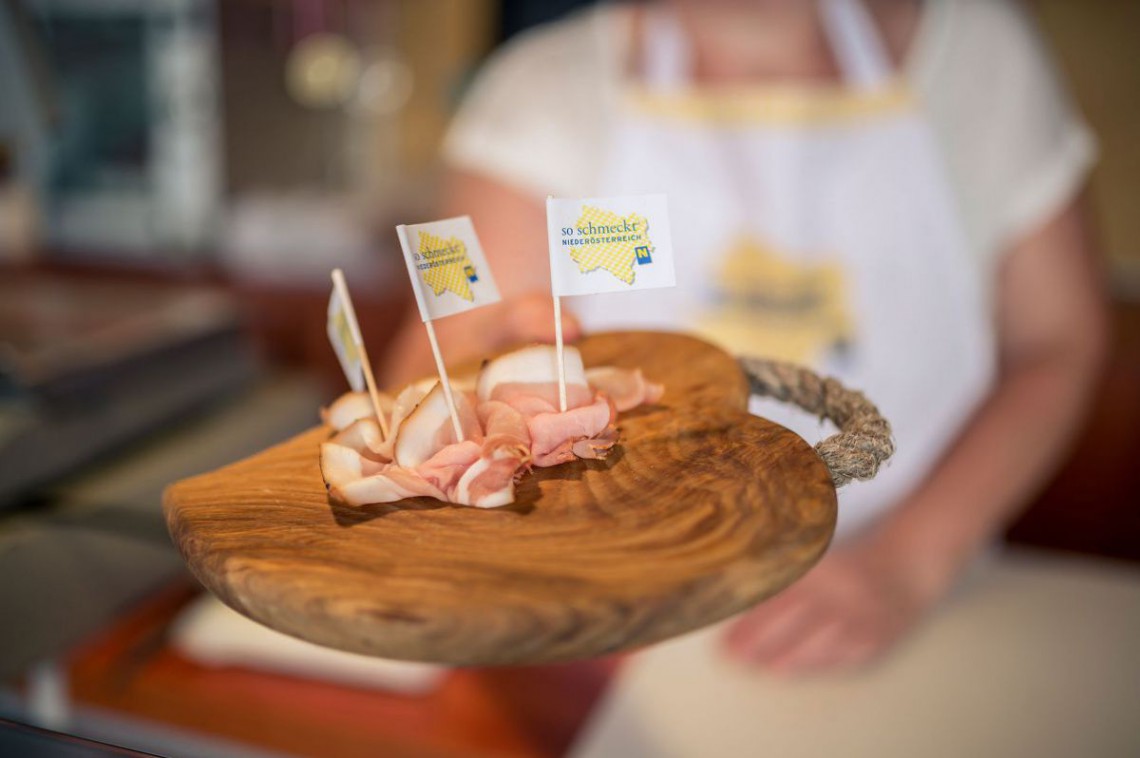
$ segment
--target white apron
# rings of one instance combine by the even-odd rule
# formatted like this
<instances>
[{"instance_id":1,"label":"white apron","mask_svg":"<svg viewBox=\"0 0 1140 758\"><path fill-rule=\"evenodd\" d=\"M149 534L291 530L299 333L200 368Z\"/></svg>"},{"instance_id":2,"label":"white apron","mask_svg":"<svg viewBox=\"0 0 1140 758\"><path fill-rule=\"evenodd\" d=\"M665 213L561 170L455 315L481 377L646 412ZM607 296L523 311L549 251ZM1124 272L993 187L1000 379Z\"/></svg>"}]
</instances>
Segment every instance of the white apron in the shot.
<instances>
[{"instance_id":1,"label":"white apron","mask_svg":"<svg viewBox=\"0 0 1140 758\"><path fill-rule=\"evenodd\" d=\"M689 89L686 41L677 24L662 12L646 12L644 80L624 85L615 133L599 195L668 193L678 281L677 288L577 298L570 304L588 330L645 327L698 332L736 353L779 357L808 364L866 392L892 422L898 449L893 461L871 482L853 484L841 491L838 534L841 539L872 522L921 483L991 386L994 372L994 333L980 264L970 254L933 136L906 84L896 78L873 23L858 0L822 0L820 9L846 86L808 90L765 86L716 91ZM754 397L751 410L794 429L812 444L832 431L806 415Z\"/></svg>"}]
</instances>

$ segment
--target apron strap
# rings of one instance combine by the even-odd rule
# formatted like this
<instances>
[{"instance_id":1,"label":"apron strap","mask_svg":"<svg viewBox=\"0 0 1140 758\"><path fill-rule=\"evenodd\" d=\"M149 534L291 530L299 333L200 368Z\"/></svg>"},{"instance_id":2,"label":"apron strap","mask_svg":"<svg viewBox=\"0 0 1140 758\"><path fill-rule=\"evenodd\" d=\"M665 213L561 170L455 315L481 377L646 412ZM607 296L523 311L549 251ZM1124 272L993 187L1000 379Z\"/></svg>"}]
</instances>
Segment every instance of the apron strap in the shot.
<instances>
[{"instance_id":1,"label":"apron strap","mask_svg":"<svg viewBox=\"0 0 1140 758\"><path fill-rule=\"evenodd\" d=\"M643 46L642 64L644 84L651 89L666 92L680 88L689 82L693 68L692 51L679 22L673 13L657 8L650 7L642 16L643 23L642 32Z\"/></svg>"},{"instance_id":2,"label":"apron strap","mask_svg":"<svg viewBox=\"0 0 1140 758\"><path fill-rule=\"evenodd\" d=\"M862 91L874 90L889 85L894 75L893 67L874 20L860 0L818 0L822 22L842 77L849 87ZM652 89L669 91L680 87L690 82L693 65L691 47L680 24L674 14L664 9L651 7L643 15L642 40L642 61L644 83Z\"/></svg>"},{"instance_id":3,"label":"apron strap","mask_svg":"<svg viewBox=\"0 0 1140 758\"><path fill-rule=\"evenodd\" d=\"M861 0L819 0L822 21L829 38L839 68L849 86L862 91L875 90L889 85L894 75L894 68L876 24Z\"/></svg>"}]
</instances>

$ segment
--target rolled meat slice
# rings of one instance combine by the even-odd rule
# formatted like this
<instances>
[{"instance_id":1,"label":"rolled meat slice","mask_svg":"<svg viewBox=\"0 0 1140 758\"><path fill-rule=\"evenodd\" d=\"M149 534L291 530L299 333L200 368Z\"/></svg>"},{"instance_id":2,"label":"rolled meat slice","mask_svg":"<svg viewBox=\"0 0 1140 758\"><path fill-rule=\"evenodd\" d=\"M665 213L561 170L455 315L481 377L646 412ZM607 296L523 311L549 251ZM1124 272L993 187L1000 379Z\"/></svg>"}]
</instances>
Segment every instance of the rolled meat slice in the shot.
<instances>
[{"instance_id":1,"label":"rolled meat slice","mask_svg":"<svg viewBox=\"0 0 1140 758\"><path fill-rule=\"evenodd\" d=\"M504 404L488 405L485 419L481 420L476 408L474 395L455 390L453 396L464 437L464 442L457 442L442 387L437 384L402 422L396 435L394 457L397 463L416 472L434 487L445 493L447 501L481 507L493 507L514 502L514 477L529 459L529 437L520 437L519 430L526 434L525 422L517 412Z\"/></svg>"},{"instance_id":2,"label":"rolled meat slice","mask_svg":"<svg viewBox=\"0 0 1140 758\"><path fill-rule=\"evenodd\" d=\"M518 411L525 419L530 437L532 464L539 467L555 465L578 458L577 451L585 454L581 457L600 458L612 447L617 438L613 423L615 416L614 408L604 394L596 392L588 384L580 353L575 347L566 347L564 359L567 396L567 411L559 411L557 353L552 345L535 345L505 355L485 363L477 381L477 394L482 402L497 401L508 405Z\"/></svg>"},{"instance_id":3,"label":"rolled meat slice","mask_svg":"<svg viewBox=\"0 0 1140 758\"><path fill-rule=\"evenodd\" d=\"M398 431L394 434L395 439L393 459L404 468L417 468L446 446L458 442L442 386L437 382L406 418L401 421ZM464 439L481 442L483 436L472 399L463 392L452 392Z\"/></svg>"},{"instance_id":4,"label":"rolled meat slice","mask_svg":"<svg viewBox=\"0 0 1140 758\"><path fill-rule=\"evenodd\" d=\"M484 436L482 456L488 458L510 456L525 462L530 458L531 438L525 415L510 405L501 401L489 400L478 404L477 411L478 417L484 431Z\"/></svg>"},{"instance_id":5,"label":"rolled meat slice","mask_svg":"<svg viewBox=\"0 0 1140 758\"><path fill-rule=\"evenodd\" d=\"M374 461L387 463L391 461L391 444L382 439L382 433L377 419L373 416L358 419L336 434L328 442L355 450L364 457Z\"/></svg>"},{"instance_id":6,"label":"rolled meat slice","mask_svg":"<svg viewBox=\"0 0 1140 758\"><path fill-rule=\"evenodd\" d=\"M502 506L514 502L514 484L516 479L527 467L531 460L531 441L526 419L517 409L501 401L489 400L478 404L477 412L485 434L480 457L464 474L458 483L455 495L459 502L485 508Z\"/></svg>"},{"instance_id":7,"label":"rolled meat slice","mask_svg":"<svg viewBox=\"0 0 1140 758\"><path fill-rule=\"evenodd\" d=\"M536 467L547 467L570 461L577 457L577 451L589 451L588 458L602 458L617 440L614 407L604 395L598 394L591 404L562 412L539 413L529 418L527 422L532 441L531 452L533 462ZM593 446L583 444L589 441L596 442Z\"/></svg>"}]
</instances>

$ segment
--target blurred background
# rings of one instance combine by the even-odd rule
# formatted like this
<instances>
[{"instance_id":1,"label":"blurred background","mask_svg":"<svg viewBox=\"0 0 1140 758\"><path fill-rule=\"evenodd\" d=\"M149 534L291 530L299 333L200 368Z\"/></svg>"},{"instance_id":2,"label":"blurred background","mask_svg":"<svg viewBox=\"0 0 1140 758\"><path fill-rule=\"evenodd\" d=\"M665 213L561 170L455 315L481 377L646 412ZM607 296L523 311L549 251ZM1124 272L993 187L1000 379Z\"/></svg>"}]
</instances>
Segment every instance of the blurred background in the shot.
<instances>
[{"instance_id":1,"label":"blurred background","mask_svg":"<svg viewBox=\"0 0 1140 758\"><path fill-rule=\"evenodd\" d=\"M451 114L486 54L515 33L588 3L578 0L0 0L0 619L0 717L166 754L367 753L554 755L566 751L609 681L614 664L451 672L412 667L378 670L368 682L260 670L197 657L175 639L199 593L166 535L159 501L164 484L255 452L315 423L318 405L342 391L343 378L324 334L329 270L338 265L347 273L370 352L379 357L402 320L410 293L392 226L434 218L440 142ZM1140 505L1133 474L1140 452L1140 132L1140 65L1134 56L1140 4L1113 0L1032 2L1102 150L1092 187L1093 210L1106 258L1115 327L1110 365L1089 424L1064 468L1006 535L1012 543L1133 563L1140 561ZM28 745L52 738L28 730Z\"/></svg>"}]
</instances>

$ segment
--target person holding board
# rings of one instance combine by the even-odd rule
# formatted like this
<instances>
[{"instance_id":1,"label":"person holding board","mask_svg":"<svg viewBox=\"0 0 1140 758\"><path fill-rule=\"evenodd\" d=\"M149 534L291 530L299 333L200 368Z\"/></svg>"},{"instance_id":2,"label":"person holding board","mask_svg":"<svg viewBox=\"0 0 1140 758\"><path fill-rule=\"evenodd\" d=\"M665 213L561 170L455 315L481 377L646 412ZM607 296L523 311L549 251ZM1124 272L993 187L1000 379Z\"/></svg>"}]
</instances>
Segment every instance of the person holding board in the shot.
<instances>
[{"instance_id":1,"label":"person holding board","mask_svg":"<svg viewBox=\"0 0 1140 758\"><path fill-rule=\"evenodd\" d=\"M783 672L835 671L864 664L884 654L933 606L1048 475L1080 421L1106 349L1105 314L1079 196L1096 153L1091 135L1065 96L1031 21L1017 3L896 0L664 0L634 5L601 4L512 40L490 60L465 101L446 140L446 212L473 216L504 300L437 332L448 359L483 355L508 343L554 339L544 198L667 194L676 269L676 287L575 298L564 306L564 336L570 341L584 330L647 328L695 332L738 354L785 358L811 366L867 393L894 425L898 453L877 479L841 491L837 541L816 568L789 590L734 622L725 648L741 661ZM413 374L430 372L431 358L414 323L387 364ZM815 421L757 403L755 409L815 441L826 433Z\"/></svg>"}]
</instances>

